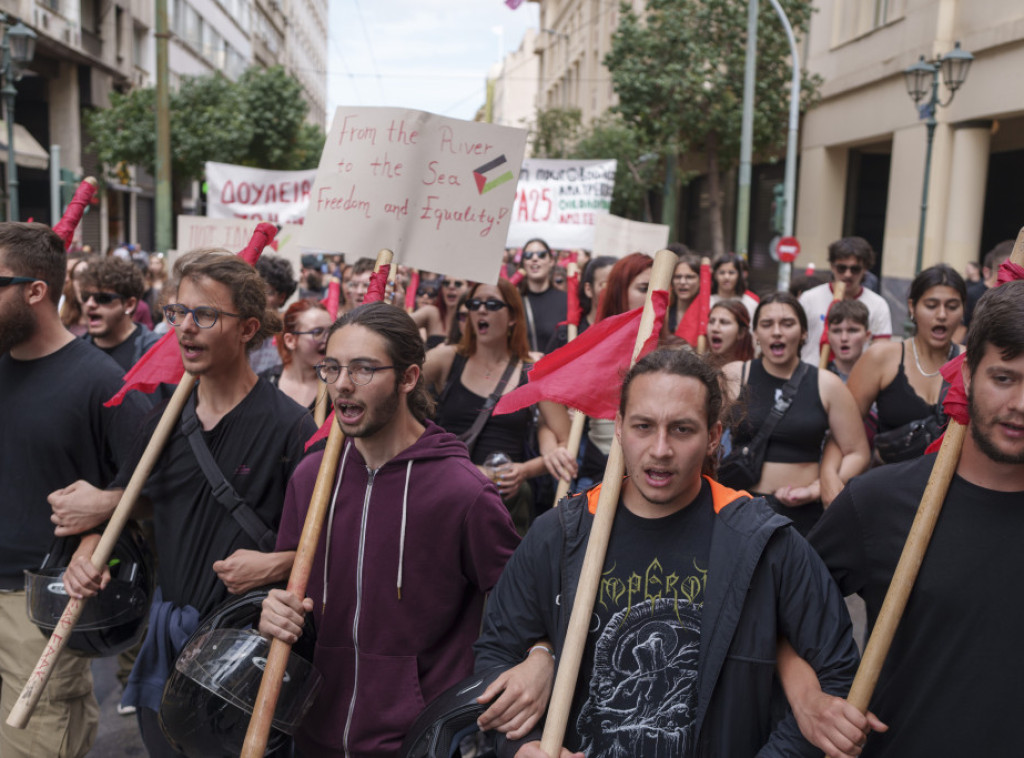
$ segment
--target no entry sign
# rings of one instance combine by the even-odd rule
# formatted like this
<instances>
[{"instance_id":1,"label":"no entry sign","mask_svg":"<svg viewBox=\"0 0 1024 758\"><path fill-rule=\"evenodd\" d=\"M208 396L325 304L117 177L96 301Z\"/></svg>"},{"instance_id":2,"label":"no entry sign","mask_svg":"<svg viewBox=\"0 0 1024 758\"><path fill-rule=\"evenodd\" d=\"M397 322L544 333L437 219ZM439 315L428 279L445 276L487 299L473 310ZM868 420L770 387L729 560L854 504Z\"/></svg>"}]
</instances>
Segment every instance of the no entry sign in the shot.
<instances>
[{"instance_id":1,"label":"no entry sign","mask_svg":"<svg viewBox=\"0 0 1024 758\"><path fill-rule=\"evenodd\" d=\"M776 246L776 250L779 262L789 263L794 262L800 251L800 246L798 241L795 237L790 236L780 238Z\"/></svg>"}]
</instances>

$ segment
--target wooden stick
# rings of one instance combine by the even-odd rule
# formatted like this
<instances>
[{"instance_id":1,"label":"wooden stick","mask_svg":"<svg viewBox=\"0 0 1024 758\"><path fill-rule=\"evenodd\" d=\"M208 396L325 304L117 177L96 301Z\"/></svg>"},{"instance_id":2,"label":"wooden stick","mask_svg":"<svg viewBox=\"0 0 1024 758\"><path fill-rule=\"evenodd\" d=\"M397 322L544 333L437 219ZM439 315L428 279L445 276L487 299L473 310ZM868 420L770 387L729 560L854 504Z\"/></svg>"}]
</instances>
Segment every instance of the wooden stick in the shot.
<instances>
[{"instance_id":1,"label":"wooden stick","mask_svg":"<svg viewBox=\"0 0 1024 758\"><path fill-rule=\"evenodd\" d=\"M576 409L574 412L571 424L569 436L567 442L567 449L574 460L577 457L582 439L583 430L586 423L587 417L583 412ZM559 480L553 505L554 507L568 492L570 482L566 480Z\"/></svg>"},{"instance_id":2,"label":"wooden stick","mask_svg":"<svg viewBox=\"0 0 1024 758\"><path fill-rule=\"evenodd\" d=\"M328 394L326 384L319 383L323 385L318 387L318 392L314 409L314 422L319 429L326 419Z\"/></svg>"},{"instance_id":3,"label":"wooden stick","mask_svg":"<svg viewBox=\"0 0 1024 758\"><path fill-rule=\"evenodd\" d=\"M849 693L847 700L862 712L866 712L882 668L915 582L952 479L957 467L967 427L950 418L933 468L888 590ZM1024 227L1018 235L1010 260L1024 266Z\"/></svg>"},{"instance_id":4,"label":"wooden stick","mask_svg":"<svg viewBox=\"0 0 1024 758\"><path fill-rule=\"evenodd\" d=\"M324 521L327 513L331 490L336 474L344 439L336 417L332 422L324 454L319 470L286 589L299 598L304 598ZM260 758L265 754L274 715L292 645L276 638L272 640L241 754L241 758ZM391 262L391 250L382 250L378 253L375 271Z\"/></svg>"},{"instance_id":5,"label":"wooden stick","mask_svg":"<svg viewBox=\"0 0 1024 758\"><path fill-rule=\"evenodd\" d=\"M541 743L542 750L551 758L558 758L564 738L601 574L619 498L624 470L623 453L617 440L612 442L595 516L589 538L564 646L561 653ZM654 315L650 294L656 290L668 290L678 256L667 250L661 250L655 257L649 290L632 357L631 364L635 362L641 348L653 331Z\"/></svg>"},{"instance_id":6,"label":"wooden stick","mask_svg":"<svg viewBox=\"0 0 1024 758\"><path fill-rule=\"evenodd\" d=\"M104 570L118 538L131 514L139 495L179 418L183 407L195 383L195 378L186 372L179 383L162 415L160 420L112 514L92 557L93 567L100 572ZM87 599L70 598L68 603L33 671L9 714L6 724L19 729L25 729L60 655L81 615Z\"/></svg>"},{"instance_id":7,"label":"wooden stick","mask_svg":"<svg viewBox=\"0 0 1024 758\"><path fill-rule=\"evenodd\" d=\"M819 363L819 369L826 370L831 359L830 352L830 346L827 340L821 345ZM833 303L842 300L845 295L845 282L839 281L834 284L833 293L834 291ZM828 329L827 314L824 326L825 334L827 335Z\"/></svg>"}]
</instances>

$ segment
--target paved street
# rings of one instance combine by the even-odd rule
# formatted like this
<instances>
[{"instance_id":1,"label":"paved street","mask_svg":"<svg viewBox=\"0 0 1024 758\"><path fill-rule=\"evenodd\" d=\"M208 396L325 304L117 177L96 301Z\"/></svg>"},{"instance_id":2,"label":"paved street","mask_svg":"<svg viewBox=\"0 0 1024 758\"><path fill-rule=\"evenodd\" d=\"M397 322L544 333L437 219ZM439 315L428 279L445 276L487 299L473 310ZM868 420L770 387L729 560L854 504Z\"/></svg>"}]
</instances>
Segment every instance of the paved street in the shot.
<instances>
[{"instance_id":1,"label":"paved street","mask_svg":"<svg viewBox=\"0 0 1024 758\"><path fill-rule=\"evenodd\" d=\"M116 677L117 663L116 657L94 659L92 666L96 696L101 708L101 713L97 740L88 755L97 758L143 758L147 755L141 740L135 716L120 716L116 710L121 694L121 687Z\"/></svg>"}]
</instances>

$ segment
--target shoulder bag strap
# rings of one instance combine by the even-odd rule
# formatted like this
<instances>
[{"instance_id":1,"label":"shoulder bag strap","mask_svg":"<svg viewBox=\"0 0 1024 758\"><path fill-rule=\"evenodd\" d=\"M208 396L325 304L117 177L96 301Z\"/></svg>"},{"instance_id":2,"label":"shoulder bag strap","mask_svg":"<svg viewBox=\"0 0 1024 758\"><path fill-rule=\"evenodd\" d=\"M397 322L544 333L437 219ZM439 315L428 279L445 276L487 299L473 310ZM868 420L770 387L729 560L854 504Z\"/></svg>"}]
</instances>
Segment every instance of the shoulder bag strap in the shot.
<instances>
[{"instance_id":1,"label":"shoulder bag strap","mask_svg":"<svg viewBox=\"0 0 1024 758\"><path fill-rule=\"evenodd\" d=\"M801 360L792 375L783 386L781 395L775 402L770 413L758 433L746 447L755 449L767 442L778 423L792 404L799 385L809 368L809 364Z\"/></svg>"},{"instance_id":2,"label":"shoulder bag strap","mask_svg":"<svg viewBox=\"0 0 1024 758\"><path fill-rule=\"evenodd\" d=\"M511 357L494 390L486 400L470 428L457 437L466 444L467 448L472 452L476 440L489 419L496 404L500 398L515 368L520 363Z\"/></svg>"},{"instance_id":3,"label":"shoulder bag strap","mask_svg":"<svg viewBox=\"0 0 1024 758\"><path fill-rule=\"evenodd\" d=\"M230 514L250 539L256 543L261 551L268 552L273 551L276 545L276 535L238 494L228 481L214 459L206 443L195 410L196 390L188 398L182 411L181 422L181 430L186 437L201 469L212 489L215 498Z\"/></svg>"},{"instance_id":4,"label":"shoulder bag strap","mask_svg":"<svg viewBox=\"0 0 1024 758\"><path fill-rule=\"evenodd\" d=\"M527 320L531 349L535 351L542 351L544 347L537 345L538 341L534 316L528 295L523 295L522 300Z\"/></svg>"}]
</instances>

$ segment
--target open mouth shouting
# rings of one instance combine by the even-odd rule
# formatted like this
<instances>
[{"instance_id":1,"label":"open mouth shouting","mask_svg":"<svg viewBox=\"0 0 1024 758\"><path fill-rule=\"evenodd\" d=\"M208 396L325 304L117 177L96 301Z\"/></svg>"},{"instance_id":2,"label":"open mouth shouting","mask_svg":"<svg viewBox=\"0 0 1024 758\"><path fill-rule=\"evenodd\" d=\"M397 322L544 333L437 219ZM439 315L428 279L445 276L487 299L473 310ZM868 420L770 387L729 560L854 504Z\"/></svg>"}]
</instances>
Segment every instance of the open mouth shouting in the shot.
<instances>
[{"instance_id":1,"label":"open mouth shouting","mask_svg":"<svg viewBox=\"0 0 1024 758\"><path fill-rule=\"evenodd\" d=\"M351 426L358 424L365 414L365 406L359 403L344 399L338 398L334 404L336 415L340 423Z\"/></svg>"},{"instance_id":2,"label":"open mouth shouting","mask_svg":"<svg viewBox=\"0 0 1024 758\"><path fill-rule=\"evenodd\" d=\"M774 341L769 344L766 352L776 358L782 358L785 354L787 346L785 342L781 341Z\"/></svg>"}]
</instances>

